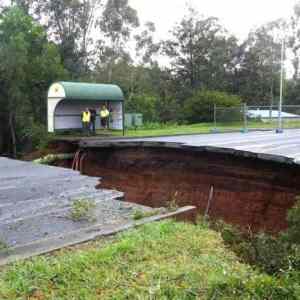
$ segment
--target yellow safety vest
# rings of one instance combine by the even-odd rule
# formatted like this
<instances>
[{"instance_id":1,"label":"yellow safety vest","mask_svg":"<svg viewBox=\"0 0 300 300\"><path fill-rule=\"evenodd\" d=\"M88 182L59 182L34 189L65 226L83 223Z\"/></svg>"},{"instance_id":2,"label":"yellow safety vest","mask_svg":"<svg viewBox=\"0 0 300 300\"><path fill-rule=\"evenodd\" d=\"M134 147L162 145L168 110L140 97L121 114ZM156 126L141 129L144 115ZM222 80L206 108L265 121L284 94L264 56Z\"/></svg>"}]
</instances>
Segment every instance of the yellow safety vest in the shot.
<instances>
[{"instance_id":1,"label":"yellow safety vest","mask_svg":"<svg viewBox=\"0 0 300 300\"><path fill-rule=\"evenodd\" d=\"M91 118L91 113L89 112L83 112L82 121L82 122L86 123L84 122L90 122Z\"/></svg>"},{"instance_id":2,"label":"yellow safety vest","mask_svg":"<svg viewBox=\"0 0 300 300\"><path fill-rule=\"evenodd\" d=\"M109 115L110 114L108 110L106 108L105 110L101 110L100 113L100 117L103 118L107 118Z\"/></svg>"}]
</instances>

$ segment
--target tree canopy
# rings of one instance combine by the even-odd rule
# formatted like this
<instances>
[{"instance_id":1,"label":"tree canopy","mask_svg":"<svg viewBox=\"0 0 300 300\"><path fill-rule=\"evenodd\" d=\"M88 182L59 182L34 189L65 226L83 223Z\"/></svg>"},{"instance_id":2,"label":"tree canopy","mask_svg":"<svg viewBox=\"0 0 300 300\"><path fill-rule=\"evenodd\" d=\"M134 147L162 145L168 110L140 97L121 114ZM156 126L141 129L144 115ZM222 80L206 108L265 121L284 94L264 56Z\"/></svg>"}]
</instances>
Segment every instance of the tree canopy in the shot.
<instances>
[{"instance_id":1,"label":"tree canopy","mask_svg":"<svg viewBox=\"0 0 300 300\"><path fill-rule=\"evenodd\" d=\"M146 121L153 122L170 122L201 121L209 119L201 114L195 116L196 107L218 103L224 104L223 99L239 99L229 103L234 104L242 102L257 105L277 105L279 96L280 54L282 36L286 35L286 45L289 50L293 73L292 78L286 80L285 90L286 102L290 104L300 104L298 93L300 84L299 74L300 54L300 1L295 7L293 17L288 20L276 20L252 30L245 40L239 40L232 34L213 16L203 16L193 9L189 9L180 22L170 29L169 38L159 40L156 36L156 26L152 21L140 24L138 11L133 8L128 0L14 0L0 10L0 106L0 153L6 152L15 153L26 144L23 140L33 140L33 134L40 134L39 128L44 128L46 121L46 92L51 82L63 79L120 84L127 98L126 111L143 113Z\"/></svg>"}]
</instances>

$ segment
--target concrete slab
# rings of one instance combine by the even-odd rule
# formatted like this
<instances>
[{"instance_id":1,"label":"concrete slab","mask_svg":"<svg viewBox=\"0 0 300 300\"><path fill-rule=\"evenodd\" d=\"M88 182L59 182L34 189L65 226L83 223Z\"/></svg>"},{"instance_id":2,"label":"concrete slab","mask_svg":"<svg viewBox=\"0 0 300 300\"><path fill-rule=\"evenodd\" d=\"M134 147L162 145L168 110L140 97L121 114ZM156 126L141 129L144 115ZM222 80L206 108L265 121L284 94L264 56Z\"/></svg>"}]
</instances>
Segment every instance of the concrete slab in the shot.
<instances>
[{"instance_id":1,"label":"concrete slab","mask_svg":"<svg viewBox=\"0 0 300 300\"><path fill-rule=\"evenodd\" d=\"M66 235L64 234L42 239L32 243L16 246L6 250L0 251L0 266L3 265L20 260L47 253L66 247L96 239L100 237L104 237L111 236L124 231L149 223L158 221L169 218L180 218L196 210L196 207L192 206L186 206L188 207L183 207L173 212L167 212L145 218L138 221L126 220L126 222L120 223L97 224L93 226L75 231L70 232Z\"/></svg>"},{"instance_id":2,"label":"concrete slab","mask_svg":"<svg viewBox=\"0 0 300 300\"><path fill-rule=\"evenodd\" d=\"M134 224L133 217L135 211L150 212L152 208L147 207L122 201L124 193L113 190L100 190L94 189L100 179L83 176L74 171L65 169L12 160L5 158L0 158L0 265L19 257L29 257L33 255L48 252L61 247L88 240L103 233L117 231L130 225ZM84 220L77 220L71 217L71 211L74 201L79 199L92 200L95 205L93 209L93 218Z\"/></svg>"}]
</instances>

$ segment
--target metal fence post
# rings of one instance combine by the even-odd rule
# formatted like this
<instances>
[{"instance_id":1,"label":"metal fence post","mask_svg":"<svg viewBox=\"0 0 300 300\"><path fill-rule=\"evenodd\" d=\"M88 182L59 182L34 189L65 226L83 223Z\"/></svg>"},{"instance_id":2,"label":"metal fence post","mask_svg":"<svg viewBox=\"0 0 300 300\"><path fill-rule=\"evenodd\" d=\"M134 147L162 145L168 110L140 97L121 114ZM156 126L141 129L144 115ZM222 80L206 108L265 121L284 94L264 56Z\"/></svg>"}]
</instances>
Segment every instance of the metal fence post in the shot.
<instances>
[{"instance_id":1,"label":"metal fence post","mask_svg":"<svg viewBox=\"0 0 300 300\"><path fill-rule=\"evenodd\" d=\"M282 40L281 55L281 66L280 85L280 95L278 113L278 127L276 131L276 133L283 133L282 114L283 93L284 78L285 66L284 67L285 61L285 38L284 36Z\"/></svg>"},{"instance_id":2,"label":"metal fence post","mask_svg":"<svg viewBox=\"0 0 300 300\"><path fill-rule=\"evenodd\" d=\"M248 108L246 103L244 103L243 106L243 117L244 125L243 132L246 133L248 132Z\"/></svg>"},{"instance_id":3,"label":"metal fence post","mask_svg":"<svg viewBox=\"0 0 300 300\"><path fill-rule=\"evenodd\" d=\"M214 106L214 129L217 130L217 107L215 103Z\"/></svg>"},{"instance_id":4,"label":"metal fence post","mask_svg":"<svg viewBox=\"0 0 300 300\"><path fill-rule=\"evenodd\" d=\"M213 117L214 127L212 131L214 133L218 133L217 124L217 105L215 104L214 104L213 108L214 106Z\"/></svg>"}]
</instances>

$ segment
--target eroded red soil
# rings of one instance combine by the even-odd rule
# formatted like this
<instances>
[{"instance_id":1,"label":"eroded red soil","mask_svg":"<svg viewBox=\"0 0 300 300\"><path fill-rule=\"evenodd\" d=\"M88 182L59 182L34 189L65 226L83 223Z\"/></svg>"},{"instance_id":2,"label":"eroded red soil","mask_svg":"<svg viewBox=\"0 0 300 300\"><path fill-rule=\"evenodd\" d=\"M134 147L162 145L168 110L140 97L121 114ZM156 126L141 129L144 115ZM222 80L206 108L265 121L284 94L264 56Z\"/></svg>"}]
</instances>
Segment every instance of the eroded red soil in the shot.
<instances>
[{"instance_id":1,"label":"eroded red soil","mask_svg":"<svg viewBox=\"0 0 300 300\"><path fill-rule=\"evenodd\" d=\"M105 149L89 150L84 162L83 173L88 175L102 177L101 188L116 189L125 192L126 201L157 207L166 206L168 202L175 199L178 205L194 205L198 207L198 212L203 214L207 208L210 189L214 187L214 192L209 213L214 218L221 218L225 221L246 228L250 226L253 231L262 230L277 232L287 227L286 218L287 210L293 206L296 195L300 195L300 168L293 166L251 159L233 157L229 155L203 152L195 152L173 149L139 148L111 149Z\"/></svg>"}]
</instances>

